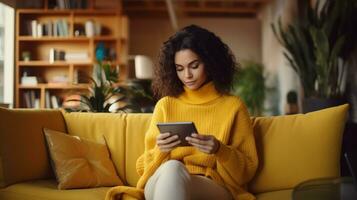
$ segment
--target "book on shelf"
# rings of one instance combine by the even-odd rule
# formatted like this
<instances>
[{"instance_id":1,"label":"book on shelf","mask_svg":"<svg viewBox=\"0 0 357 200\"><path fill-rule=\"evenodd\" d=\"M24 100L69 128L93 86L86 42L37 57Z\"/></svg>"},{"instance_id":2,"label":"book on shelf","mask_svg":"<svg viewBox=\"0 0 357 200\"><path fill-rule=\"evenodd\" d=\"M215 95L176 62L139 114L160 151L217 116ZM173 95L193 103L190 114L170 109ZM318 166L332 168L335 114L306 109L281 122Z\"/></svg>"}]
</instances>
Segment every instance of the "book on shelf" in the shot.
<instances>
[{"instance_id":1,"label":"book on shelf","mask_svg":"<svg viewBox=\"0 0 357 200\"><path fill-rule=\"evenodd\" d=\"M61 9L82 9L87 8L87 0L56 0L56 5L55 3L54 8Z\"/></svg>"},{"instance_id":2,"label":"book on shelf","mask_svg":"<svg viewBox=\"0 0 357 200\"><path fill-rule=\"evenodd\" d=\"M65 60L71 62L90 62L90 60L89 56L87 52L67 52L65 55Z\"/></svg>"},{"instance_id":3,"label":"book on shelf","mask_svg":"<svg viewBox=\"0 0 357 200\"><path fill-rule=\"evenodd\" d=\"M50 93L51 92L47 91L45 93L45 108L51 108L51 104Z\"/></svg>"},{"instance_id":4,"label":"book on shelf","mask_svg":"<svg viewBox=\"0 0 357 200\"><path fill-rule=\"evenodd\" d=\"M51 95L51 100L52 108L59 108L60 107L58 97L54 96L56 95Z\"/></svg>"},{"instance_id":5,"label":"book on shelf","mask_svg":"<svg viewBox=\"0 0 357 200\"><path fill-rule=\"evenodd\" d=\"M65 59L65 53L64 51L53 48L50 48L49 55L49 61L50 63L54 63L56 61L64 61Z\"/></svg>"},{"instance_id":6,"label":"book on shelf","mask_svg":"<svg viewBox=\"0 0 357 200\"><path fill-rule=\"evenodd\" d=\"M33 37L52 36L56 36L54 37L61 36L69 36L69 24L67 20L67 19L62 18L64 19L57 19L53 21L39 22L36 20L32 20L30 21L30 25L26 24L26 28L29 35Z\"/></svg>"},{"instance_id":7,"label":"book on shelf","mask_svg":"<svg viewBox=\"0 0 357 200\"><path fill-rule=\"evenodd\" d=\"M23 94L24 104L26 108L40 108L40 100L37 96L36 98L36 92L33 90L29 91L25 91Z\"/></svg>"},{"instance_id":8,"label":"book on shelf","mask_svg":"<svg viewBox=\"0 0 357 200\"><path fill-rule=\"evenodd\" d=\"M37 20L32 20L31 23L31 34L33 37L37 37Z\"/></svg>"}]
</instances>

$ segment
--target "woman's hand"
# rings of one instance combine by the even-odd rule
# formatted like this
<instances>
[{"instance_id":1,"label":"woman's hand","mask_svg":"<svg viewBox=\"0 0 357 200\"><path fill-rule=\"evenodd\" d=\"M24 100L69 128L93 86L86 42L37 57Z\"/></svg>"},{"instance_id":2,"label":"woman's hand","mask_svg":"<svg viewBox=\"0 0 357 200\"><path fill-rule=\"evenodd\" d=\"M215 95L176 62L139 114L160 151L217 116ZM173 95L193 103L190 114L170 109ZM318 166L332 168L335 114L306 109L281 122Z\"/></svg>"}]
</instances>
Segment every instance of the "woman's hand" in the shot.
<instances>
[{"instance_id":1,"label":"woman's hand","mask_svg":"<svg viewBox=\"0 0 357 200\"><path fill-rule=\"evenodd\" d=\"M220 146L220 143L214 136L210 135L201 135L194 133L190 136L192 137L186 137L185 139L192 145L198 149L202 152L209 154L213 154L217 152Z\"/></svg>"},{"instance_id":2,"label":"woman's hand","mask_svg":"<svg viewBox=\"0 0 357 200\"><path fill-rule=\"evenodd\" d=\"M162 133L157 136L156 142L162 153L163 152L169 152L173 149L179 144L182 142L179 140L177 135L172 135L169 133Z\"/></svg>"}]
</instances>

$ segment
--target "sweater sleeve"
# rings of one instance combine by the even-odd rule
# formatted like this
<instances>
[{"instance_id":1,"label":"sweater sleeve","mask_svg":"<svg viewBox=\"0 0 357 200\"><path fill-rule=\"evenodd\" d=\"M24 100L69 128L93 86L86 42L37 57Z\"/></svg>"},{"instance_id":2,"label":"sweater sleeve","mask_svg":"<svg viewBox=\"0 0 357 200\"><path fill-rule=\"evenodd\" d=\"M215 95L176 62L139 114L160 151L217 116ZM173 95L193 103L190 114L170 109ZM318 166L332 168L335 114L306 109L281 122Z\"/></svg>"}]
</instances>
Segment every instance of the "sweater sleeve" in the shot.
<instances>
[{"instance_id":1,"label":"sweater sleeve","mask_svg":"<svg viewBox=\"0 0 357 200\"><path fill-rule=\"evenodd\" d=\"M258 161L255 143L253 132L252 124L246 107L242 101L237 112L231 131L230 141L226 144L221 143L218 152L216 153L217 161L217 171L227 184L234 186L240 186L244 185L253 178L257 168Z\"/></svg>"},{"instance_id":2,"label":"sweater sleeve","mask_svg":"<svg viewBox=\"0 0 357 200\"><path fill-rule=\"evenodd\" d=\"M143 154L139 157L136 163L136 168L137 172L141 177L145 174L150 176L163 161L168 157L169 153L162 153L156 144L156 138L159 133L159 131L156 125L159 122L164 122L164 107L162 101L163 100L160 100L155 107L155 109L148 129L145 136L145 150Z\"/></svg>"}]
</instances>

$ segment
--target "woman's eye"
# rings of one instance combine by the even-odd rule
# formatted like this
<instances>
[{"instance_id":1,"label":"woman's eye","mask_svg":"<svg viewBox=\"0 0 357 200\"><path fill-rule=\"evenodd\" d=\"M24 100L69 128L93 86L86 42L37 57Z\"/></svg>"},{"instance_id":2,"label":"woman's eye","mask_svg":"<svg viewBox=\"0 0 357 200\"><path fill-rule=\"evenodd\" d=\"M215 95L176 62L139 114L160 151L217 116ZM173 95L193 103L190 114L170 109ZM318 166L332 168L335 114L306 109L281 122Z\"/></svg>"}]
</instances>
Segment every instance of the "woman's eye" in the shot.
<instances>
[{"instance_id":1,"label":"woman's eye","mask_svg":"<svg viewBox=\"0 0 357 200\"><path fill-rule=\"evenodd\" d=\"M182 71L184 69L182 68L176 68L176 71Z\"/></svg>"},{"instance_id":2,"label":"woman's eye","mask_svg":"<svg viewBox=\"0 0 357 200\"><path fill-rule=\"evenodd\" d=\"M198 68L199 66L199 64L194 64L194 66L193 64L191 68L194 69Z\"/></svg>"}]
</instances>

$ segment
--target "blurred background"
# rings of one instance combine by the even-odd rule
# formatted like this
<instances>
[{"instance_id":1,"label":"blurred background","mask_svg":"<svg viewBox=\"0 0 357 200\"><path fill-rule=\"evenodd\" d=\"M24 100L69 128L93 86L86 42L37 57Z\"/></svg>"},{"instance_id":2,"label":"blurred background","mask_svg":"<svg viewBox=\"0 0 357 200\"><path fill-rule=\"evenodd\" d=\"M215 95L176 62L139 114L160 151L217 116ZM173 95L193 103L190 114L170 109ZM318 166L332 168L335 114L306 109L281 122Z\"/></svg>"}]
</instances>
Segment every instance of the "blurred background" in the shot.
<instances>
[{"instance_id":1,"label":"blurred background","mask_svg":"<svg viewBox=\"0 0 357 200\"><path fill-rule=\"evenodd\" d=\"M253 116L263 116L303 113L343 103L351 103L349 122L357 123L357 84L356 17L357 3L353 0L206 0L59 0L2 0L0 4L0 101L2 106L15 107L53 108L64 107L70 110L84 110L98 112L115 112L125 110L131 112L151 112L156 101L152 96L150 89L152 74L152 67L157 64L158 53L162 43L178 30L186 25L197 24L217 34L231 49L242 67L242 72L236 75L235 86L231 93L243 97ZM101 103L101 107L94 106Z\"/></svg>"}]
</instances>

